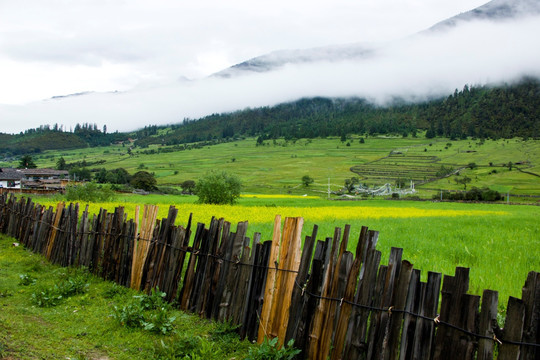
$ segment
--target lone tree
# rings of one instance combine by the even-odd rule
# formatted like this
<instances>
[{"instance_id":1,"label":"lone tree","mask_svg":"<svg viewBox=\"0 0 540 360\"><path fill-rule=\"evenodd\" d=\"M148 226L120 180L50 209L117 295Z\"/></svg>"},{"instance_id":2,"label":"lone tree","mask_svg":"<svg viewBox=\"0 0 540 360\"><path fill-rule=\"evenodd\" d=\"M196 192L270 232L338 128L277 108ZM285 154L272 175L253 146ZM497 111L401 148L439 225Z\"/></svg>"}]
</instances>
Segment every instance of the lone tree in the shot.
<instances>
[{"instance_id":1,"label":"lone tree","mask_svg":"<svg viewBox=\"0 0 540 360\"><path fill-rule=\"evenodd\" d=\"M211 171L197 181L195 188L199 203L208 204L234 204L240 195L241 189L241 183L237 176L224 172Z\"/></svg>"},{"instance_id":2,"label":"lone tree","mask_svg":"<svg viewBox=\"0 0 540 360\"><path fill-rule=\"evenodd\" d=\"M32 169L37 168L37 166L30 155L24 155L20 160L18 167L20 169Z\"/></svg>"},{"instance_id":3,"label":"lone tree","mask_svg":"<svg viewBox=\"0 0 540 360\"><path fill-rule=\"evenodd\" d=\"M196 186L196 184L194 180L184 180L180 185L183 191L183 193L191 195L193 192Z\"/></svg>"},{"instance_id":4,"label":"lone tree","mask_svg":"<svg viewBox=\"0 0 540 360\"><path fill-rule=\"evenodd\" d=\"M471 178L467 176L465 176L461 177L455 178L455 182L458 184L460 184L464 185L464 189L466 189L466 185L471 182Z\"/></svg>"},{"instance_id":5,"label":"lone tree","mask_svg":"<svg viewBox=\"0 0 540 360\"><path fill-rule=\"evenodd\" d=\"M133 175L131 179L130 183L133 187L147 191L152 191L157 189L157 182L153 174L146 171L139 171Z\"/></svg>"},{"instance_id":6,"label":"lone tree","mask_svg":"<svg viewBox=\"0 0 540 360\"><path fill-rule=\"evenodd\" d=\"M315 180L308 175L304 175L301 180L303 185L306 187L308 187L311 183L315 182L313 181Z\"/></svg>"},{"instance_id":7,"label":"lone tree","mask_svg":"<svg viewBox=\"0 0 540 360\"><path fill-rule=\"evenodd\" d=\"M67 170L67 165L65 159L62 157L61 157L57 160L56 165L56 169L59 170Z\"/></svg>"}]
</instances>

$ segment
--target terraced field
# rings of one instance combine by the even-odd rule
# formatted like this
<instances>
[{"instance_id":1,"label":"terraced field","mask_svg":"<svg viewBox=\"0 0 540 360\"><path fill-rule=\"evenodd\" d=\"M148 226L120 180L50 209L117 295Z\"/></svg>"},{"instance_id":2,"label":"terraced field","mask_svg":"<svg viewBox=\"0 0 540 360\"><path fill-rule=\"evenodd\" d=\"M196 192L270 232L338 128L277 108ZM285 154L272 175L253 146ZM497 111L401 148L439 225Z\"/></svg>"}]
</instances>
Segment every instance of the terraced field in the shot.
<instances>
[{"instance_id":1,"label":"terraced field","mask_svg":"<svg viewBox=\"0 0 540 360\"><path fill-rule=\"evenodd\" d=\"M402 153L400 152L392 152L389 156L367 163L351 167L351 171L359 175L362 181L371 184L380 184L386 182L399 180L408 181L412 180L416 184L422 184L428 182L433 181L442 177L440 173L441 167L457 169L461 166L454 164L442 163L440 158L436 156L432 156Z\"/></svg>"}]
</instances>

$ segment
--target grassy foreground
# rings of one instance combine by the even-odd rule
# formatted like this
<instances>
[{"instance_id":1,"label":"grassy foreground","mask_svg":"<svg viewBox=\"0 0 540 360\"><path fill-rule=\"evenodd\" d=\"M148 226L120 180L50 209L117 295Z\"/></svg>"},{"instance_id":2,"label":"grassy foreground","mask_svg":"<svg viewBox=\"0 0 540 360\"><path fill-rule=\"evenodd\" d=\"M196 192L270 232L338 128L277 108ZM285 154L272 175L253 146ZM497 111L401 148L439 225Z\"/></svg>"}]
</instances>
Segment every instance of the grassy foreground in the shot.
<instances>
[{"instance_id":1,"label":"grassy foreground","mask_svg":"<svg viewBox=\"0 0 540 360\"><path fill-rule=\"evenodd\" d=\"M330 201L314 197L282 195L252 195L241 198L238 204L233 206L195 204L196 196L120 196L115 202L90 204L90 213L97 213L100 207L112 210L117 206L124 206L128 217L133 217L135 206L145 204L156 204L160 206L159 218L166 217L169 206L173 205L179 209L177 224L186 226L189 214L193 212L194 222L209 224L212 216L221 217L232 223L234 230L237 222L249 220L248 236L252 237L255 232L261 232L263 241L271 238L274 218L277 213L283 217L304 217L303 238L311 232L315 224L319 226L318 239L333 236L335 226L343 229L347 223L351 225L349 250L354 251L362 225L380 232L377 248L382 252L382 261L387 262L391 247L399 247L404 249L403 257L413 263L416 269L422 270L422 280L426 279L428 270L454 275L455 266L471 267L470 293L481 294L485 288L499 291L499 308L505 309L508 296L521 297L521 289L529 271L540 271L540 226L540 207L528 205L481 204L375 200L357 201ZM53 206L57 201L43 198L34 201Z\"/></svg>"},{"instance_id":2,"label":"grassy foreground","mask_svg":"<svg viewBox=\"0 0 540 360\"><path fill-rule=\"evenodd\" d=\"M12 246L13 240L0 234L0 359L181 359L185 357L191 359L245 359L250 348L256 348L246 341L240 341L229 324L217 324L201 318L172 309L160 310L140 310L142 300L156 302L156 297L141 297L140 293L103 281L80 270L62 268L48 264L44 258L19 247ZM146 322L157 326L128 326L137 314L130 313L129 309L137 309L139 314L144 314Z\"/></svg>"}]
</instances>

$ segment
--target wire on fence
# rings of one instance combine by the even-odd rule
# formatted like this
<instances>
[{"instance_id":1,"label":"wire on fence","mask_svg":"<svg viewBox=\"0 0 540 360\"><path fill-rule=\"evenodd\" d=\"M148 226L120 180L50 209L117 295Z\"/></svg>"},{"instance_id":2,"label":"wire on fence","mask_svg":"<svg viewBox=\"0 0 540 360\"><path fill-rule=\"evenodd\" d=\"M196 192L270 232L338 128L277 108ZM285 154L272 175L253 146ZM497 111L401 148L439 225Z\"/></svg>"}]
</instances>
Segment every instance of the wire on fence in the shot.
<instances>
[{"instance_id":1,"label":"wire on fence","mask_svg":"<svg viewBox=\"0 0 540 360\"><path fill-rule=\"evenodd\" d=\"M341 298L326 297L312 293L307 290L307 282L302 286L295 279L295 284L301 291L302 296L307 295L317 299L338 302L340 307L345 303L354 307L360 308L371 311L382 312L388 312L390 316L394 313L401 313L421 319L434 322L436 326L442 325L476 338L481 339L490 340L500 345L505 344L520 346L527 346L540 348L540 344L498 339L494 334L493 337L475 333L452 324L441 320L439 314L434 318L429 317L403 309L396 309L392 306L384 308L360 304ZM198 250L194 250L191 248L179 248L157 240L140 238L138 234L137 240L151 242L166 246L172 249L197 256L204 256L213 258L221 261L254 268L262 268L266 270L273 270L291 273L299 273L295 270L279 268L277 261L275 267L247 263L243 263L239 260L231 260L209 253L202 253ZM28 215L24 215L7 207L9 211L24 218L29 218L33 221L48 225L61 233L67 231L42 220L39 220ZM78 233L82 235L98 235L103 236L112 235L111 233L90 231ZM127 234L116 235L128 238Z\"/></svg>"}]
</instances>

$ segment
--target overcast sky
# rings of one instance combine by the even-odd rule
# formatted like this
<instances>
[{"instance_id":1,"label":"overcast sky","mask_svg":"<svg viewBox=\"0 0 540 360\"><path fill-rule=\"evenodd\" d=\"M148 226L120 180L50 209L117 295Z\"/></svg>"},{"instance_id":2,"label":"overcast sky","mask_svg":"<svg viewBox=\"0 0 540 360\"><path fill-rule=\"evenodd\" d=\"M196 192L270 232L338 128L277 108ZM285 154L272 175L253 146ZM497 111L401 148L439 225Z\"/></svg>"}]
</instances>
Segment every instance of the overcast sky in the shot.
<instances>
[{"instance_id":1,"label":"overcast sky","mask_svg":"<svg viewBox=\"0 0 540 360\"><path fill-rule=\"evenodd\" d=\"M364 95L380 101L391 95L421 96L447 91L465 84L504 80L525 72L538 71L540 57L533 36L539 33L538 18L495 26L491 24L473 24L445 35L443 40L433 37L395 42L450 17L482 5L486 0L228 0L167 1L117 0L0 0L0 132L15 132L45 124L57 123L69 127L78 122L89 122L107 126L111 130L129 130L149 124L165 124L220 111L230 111L249 106L269 105L303 96L333 96ZM381 44L392 43L384 49L386 56L371 62L293 66L270 73L231 80L205 79L208 75L251 58L279 49L299 49L350 43ZM41 100L57 96L88 91L95 94L65 100ZM494 56L501 58L492 63Z\"/></svg>"}]
</instances>

